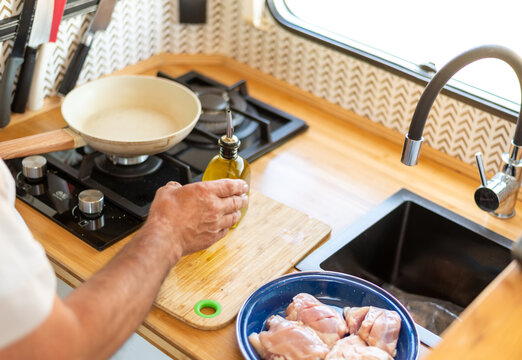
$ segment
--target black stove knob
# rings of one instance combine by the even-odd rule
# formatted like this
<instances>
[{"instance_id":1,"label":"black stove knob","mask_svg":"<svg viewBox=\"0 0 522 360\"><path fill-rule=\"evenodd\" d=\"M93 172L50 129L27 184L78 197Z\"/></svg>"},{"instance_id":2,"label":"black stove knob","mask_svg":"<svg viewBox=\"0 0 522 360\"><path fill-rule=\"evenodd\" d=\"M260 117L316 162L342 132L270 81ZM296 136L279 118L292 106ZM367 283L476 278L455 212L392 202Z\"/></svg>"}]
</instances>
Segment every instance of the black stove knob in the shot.
<instances>
[{"instance_id":1,"label":"black stove knob","mask_svg":"<svg viewBox=\"0 0 522 360\"><path fill-rule=\"evenodd\" d=\"M82 214L86 215L88 217L95 217L100 215L103 209L104 201L104 195L101 191L94 189L88 189L79 193L78 198L78 207Z\"/></svg>"},{"instance_id":2,"label":"black stove knob","mask_svg":"<svg viewBox=\"0 0 522 360\"><path fill-rule=\"evenodd\" d=\"M39 180L43 178L46 174L46 167L47 161L45 157L38 155L34 156L25 157L22 161L22 172L25 178L31 180Z\"/></svg>"}]
</instances>

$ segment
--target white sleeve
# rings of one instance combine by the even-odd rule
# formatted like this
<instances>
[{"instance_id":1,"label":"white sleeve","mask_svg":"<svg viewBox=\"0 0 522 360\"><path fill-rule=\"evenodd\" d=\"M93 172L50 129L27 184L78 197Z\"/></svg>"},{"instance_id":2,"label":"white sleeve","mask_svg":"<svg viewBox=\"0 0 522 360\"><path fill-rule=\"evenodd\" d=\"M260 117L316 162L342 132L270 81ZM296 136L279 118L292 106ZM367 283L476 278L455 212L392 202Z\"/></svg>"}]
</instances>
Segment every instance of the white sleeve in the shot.
<instances>
[{"instance_id":1,"label":"white sleeve","mask_svg":"<svg viewBox=\"0 0 522 360\"><path fill-rule=\"evenodd\" d=\"M42 247L34 238L14 207L15 193L14 182L4 162L0 159L0 349L28 334L39 326L47 317L51 311L56 291L56 277Z\"/></svg>"}]
</instances>

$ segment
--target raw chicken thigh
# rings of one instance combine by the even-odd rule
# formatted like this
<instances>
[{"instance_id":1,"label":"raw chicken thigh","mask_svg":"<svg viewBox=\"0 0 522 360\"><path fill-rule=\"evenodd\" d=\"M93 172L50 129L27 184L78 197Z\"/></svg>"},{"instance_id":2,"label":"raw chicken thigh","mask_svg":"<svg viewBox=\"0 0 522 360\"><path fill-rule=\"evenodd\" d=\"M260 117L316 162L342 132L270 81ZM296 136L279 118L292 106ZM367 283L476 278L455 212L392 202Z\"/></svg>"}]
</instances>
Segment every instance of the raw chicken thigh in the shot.
<instances>
[{"instance_id":1,"label":"raw chicken thigh","mask_svg":"<svg viewBox=\"0 0 522 360\"><path fill-rule=\"evenodd\" d=\"M348 328L349 334L357 334L362 323L368 312L370 308L368 305L364 307L348 307L344 308L344 315Z\"/></svg>"},{"instance_id":2,"label":"raw chicken thigh","mask_svg":"<svg viewBox=\"0 0 522 360\"><path fill-rule=\"evenodd\" d=\"M312 329L298 322L286 320L280 316L271 316L267 321L267 325L268 331L262 331L260 334L254 333L249 336L249 341L262 358L266 360L320 360L324 359L329 349Z\"/></svg>"},{"instance_id":3,"label":"raw chicken thigh","mask_svg":"<svg viewBox=\"0 0 522 360\"><path fill-rule=\"evenodd\" d=\"M344 337L348 330L346 322L338 312L333 308L322 303L313 296L304 292L295 296L292 303L286 308L286 319L294 321L299 321L316 331L319 336L328 347L332 347L336 341Z\"/></svg>"},{"instance_id":4,"label":"raw chicken thigh","mask_svg":"<svg viewBox=\"0 0 522 360\"><path fill-rule=\"evenodd\" d=\"M386 352L374 346L368 346L358 335L351 335L338 341L326 357L325 360L393 360L393 358Z\"/></svg>"},{"instance_id":5,"label":"raw chicken thigh","mask_svg":"<svg viewBox=\"0 0 522 360\"><path fill-rule=\"evenodd\" d=\"M371 306L362 308L344 308L345 317L351 334L358 334L369 346L375 346L389 353L390 355L395 356L396 352L396 347L399 335L401 323L401 319L397 312ZM364 312L366 313L361 323L361 317ZM355 328L357 332L352 332Z\"/></svg>"}]
</instances>

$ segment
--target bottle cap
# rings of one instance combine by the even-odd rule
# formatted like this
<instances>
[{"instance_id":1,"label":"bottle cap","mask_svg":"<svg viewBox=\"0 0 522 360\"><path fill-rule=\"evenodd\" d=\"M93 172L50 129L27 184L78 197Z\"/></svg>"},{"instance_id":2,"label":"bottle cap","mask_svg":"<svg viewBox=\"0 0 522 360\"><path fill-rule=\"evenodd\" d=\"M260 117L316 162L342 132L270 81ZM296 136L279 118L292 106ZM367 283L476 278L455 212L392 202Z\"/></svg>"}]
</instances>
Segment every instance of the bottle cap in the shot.
<instances>
[{"instance_id":1,"label":"bottle cap","mask_svg":"<svg viewBox=\"0 0 522 360\"><path fill-rule=\"evenodd\" d=\"M223 135L218 141L220 148L220 154L223 158L228 159L235 159L238 155L238 150L241 143L239 139L234 134L230 139L227 135Z\"/></svg>"}]
</instances>

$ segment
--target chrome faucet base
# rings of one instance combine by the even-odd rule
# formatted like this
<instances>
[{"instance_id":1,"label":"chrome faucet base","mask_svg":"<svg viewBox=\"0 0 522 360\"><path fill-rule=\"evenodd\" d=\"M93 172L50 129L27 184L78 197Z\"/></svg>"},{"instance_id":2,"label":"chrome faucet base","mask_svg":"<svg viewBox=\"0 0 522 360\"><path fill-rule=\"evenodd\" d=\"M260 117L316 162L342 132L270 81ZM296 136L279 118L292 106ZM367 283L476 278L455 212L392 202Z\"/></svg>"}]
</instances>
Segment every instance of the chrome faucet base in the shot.
<instances>
[{"instance_id":1,"label":"chrome faucet base","mask_svg":"<svg viewBox=\"0 0 522 360\"><path fill-rule=\"evenodd\" d=\"M500 219L506 219L514 216L517 197L521 182L522 172L522 162L520 159L520 147L512 144L510 155L509 153L503 153L501 157L504 163L500 171L489 180L486 179L482 156L480 152L476 154L476 158L482 184L475 190L475 202L482 210L486 211Z\"/></svg>"},{"instance_id":2,"label":"chrome faucet base","mask_svg":"<svg viewBox=\"0 0 522 360\"><path fill-rule=\"evenodd\" d=\"M507 219L511 218L515 215L515 211L514 209L511 213L507 214L502 214L494 212L490 212L489 214L497 218L502 219Z\"/></svg>"}]
</instances>

